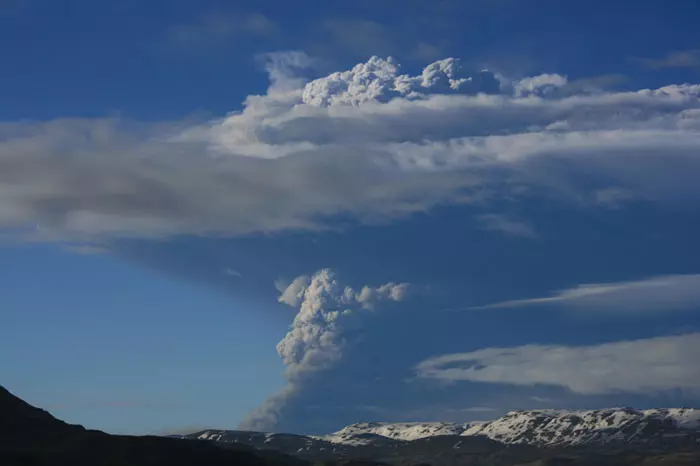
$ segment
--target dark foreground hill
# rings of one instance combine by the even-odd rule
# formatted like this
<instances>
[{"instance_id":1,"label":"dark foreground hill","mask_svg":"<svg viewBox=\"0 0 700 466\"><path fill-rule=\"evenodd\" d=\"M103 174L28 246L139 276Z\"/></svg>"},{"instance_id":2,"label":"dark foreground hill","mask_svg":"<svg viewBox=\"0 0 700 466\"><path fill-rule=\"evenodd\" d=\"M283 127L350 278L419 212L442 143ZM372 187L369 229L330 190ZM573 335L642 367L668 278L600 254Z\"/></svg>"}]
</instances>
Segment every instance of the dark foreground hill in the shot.
<instances>
[{"instance_id":1,"label":"dark foreground hill","mask_svg":"<svg viewBox=\"0 0 700 466\"><path fill-rule=\"evenodd\" d=\"M0 466L382 466L386 464L413 466L423 465L446 466L700 466L700 447L651 448L607 447L585 448L544 448L528 445L507 445L482 436L469 438L451 435L441 435L409 441L385 438L380 442L372 438L360 445L336 445L321 439L301 436L220 431L219 435L211 436L212 430L195 436L209 440L147 436L115 436L62 422L43 410L33 407L0 387Z\"/></svg>"},{"instance_id":2,"label":"dark foreground hill","mask_svg":"<svg viewBox=\"0 0 700 466\"><path fill-rule=\"evenodd\" d=\"M208 442L189 441L153 436L115 436L62 422L43 410L31 406L0 386L0 466L233 466L307 466L305 461L272 452L261 453L242 445L234 449L222 449Z\"/></svg>"}]
</instances>

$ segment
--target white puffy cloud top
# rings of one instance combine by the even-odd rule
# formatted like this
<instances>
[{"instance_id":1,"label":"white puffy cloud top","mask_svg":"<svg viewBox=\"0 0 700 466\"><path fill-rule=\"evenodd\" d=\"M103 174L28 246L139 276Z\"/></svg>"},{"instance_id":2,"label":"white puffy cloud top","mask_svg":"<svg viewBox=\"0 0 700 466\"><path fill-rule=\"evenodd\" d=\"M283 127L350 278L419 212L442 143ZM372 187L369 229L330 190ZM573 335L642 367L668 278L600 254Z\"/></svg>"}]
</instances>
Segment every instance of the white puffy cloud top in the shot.
<instances>
[{"instance_id":1,"label":"white puffy cloud top","mask_svg":"<svg viewBox=\"0 0 700 466\"><path fill-rule=\"evenodd\" d=\"M333 73L329 76L317 79L305 85L302 95L303 103L320 107L326 107L334 105L348 105L357 106L369 102L387 102L393 98L415 99L432 94L440 94L459 93L473 95L479 93L500 93L500 83L492 72L482 71L470 75L464 68L459 59L447 58L426 66L420 76L411 76L399 73L399 66L393 58L384 59L374 56L365 63L359 64L347 71Z\"/></svg>"}]
</instances>

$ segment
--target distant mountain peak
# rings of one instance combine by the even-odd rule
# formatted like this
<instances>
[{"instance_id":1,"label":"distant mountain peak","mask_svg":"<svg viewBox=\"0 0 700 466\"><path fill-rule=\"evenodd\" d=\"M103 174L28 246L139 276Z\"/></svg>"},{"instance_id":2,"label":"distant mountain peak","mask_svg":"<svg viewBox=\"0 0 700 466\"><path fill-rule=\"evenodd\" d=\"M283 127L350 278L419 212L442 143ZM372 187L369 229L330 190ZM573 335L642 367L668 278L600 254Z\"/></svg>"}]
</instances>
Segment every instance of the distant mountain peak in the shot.
<instances>
[{"instance_id":1,"label":"distant mountain peak","mask_svg":"<svg viewBox=\"0 0 700 466\"><path fill-rule=\"evenodd\" d=\"M191 434L186 437L228 443L240 443L255 446L277 445L285 451L292 447L301 451L327 450L340 451L347 447L384 447L434 438L456 437L454 443L471 438L484 438L503 444L548 447L601 446L612 444L642 446L684 445L700 446L700 409L690 408L665 408L642 410L625 407L591 410L514 410L495 420L463 423L437 422L357 422L328 435L312 436L217 430L209 430Z\"/></svg>"},{"instance_id":2,"label":"distant mountain peak","mask_svg":"<svg viewBox=\"0 0 700 466\"><path fill-rule=\"evenodd\" d=\"M359 437L366 434L378 435L396 440L410 441L422 438L442 435L481 436L507 444L525 444L539 446L567 446L618 443L634 443L638 444L660 442L670 436L687 437L690 442L700 440L700 409L686 408L675 408L640 410L628 407L592 410L514 410L495 420L462 424L439 422L415 423L359 423L348 426L335 433L320 438L333 443L357 443Z\"/></svg>"},{"instance_id":3,"label":"distant mountain peak","mask_svg":"<svg viewBox=\"0 0 700 466\"><path fill-rule=\"evenodd\" d=\"M434 466L452 466L462 464L479 464L504 466L546 464L635 466L642 464L672 466L700 465L700 410L691 408L676 408L639 410L627 407L586 410L514 410L493 421L461 423L437 422L360 422L349 425L329 435L315 436L220 430L201 431L183 437L208 441L227 447L243 445L262 450L276 450L311 461L361 458L394 465L430 463ZM642 458L651 458L653 462L643 462Z\"/></svg>"}]
</instances>

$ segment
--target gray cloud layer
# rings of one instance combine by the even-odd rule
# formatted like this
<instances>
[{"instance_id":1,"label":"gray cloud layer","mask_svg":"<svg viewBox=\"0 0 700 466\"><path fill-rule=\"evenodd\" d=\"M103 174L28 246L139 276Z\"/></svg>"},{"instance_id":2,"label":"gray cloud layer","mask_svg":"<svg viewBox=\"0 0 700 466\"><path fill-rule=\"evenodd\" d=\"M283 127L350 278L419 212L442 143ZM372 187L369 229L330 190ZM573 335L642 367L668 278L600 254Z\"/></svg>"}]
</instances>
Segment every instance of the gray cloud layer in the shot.
<instances>
[{"instance_id":1,"label":"gray cloud layer","mask_svg":"<svg viewBox=\"0 0 700 466\"><path fill-rule=\"evenodd\" d=\"M591 85L571 87L565 77L552 74L512 81L485 71L465 70L457 60L447 59L428 65L419 76L404 75L395 61L375 58L350 70L304 84L298 72L314 63L302 53L277 53L267 60L272 83L266 95L247 97L242 110L215 121L203 123L139 124L113 119L83 120L74 119L0 124L0 229L41 239L92 241L119 236L154 237L179 234L230 235L298 229L316 230L328 227L328 219L340 214L365 222L387 221L442 204L468 202L490 196L517 196L534 192L564 200L610 206L631 199L697 203L700 193L695 174L700 172L700 85L681 85L631 92L609 92Z\"/></svg>"},{"instance_id":2,"label":"gray cloud layer","mask_svg":"<svg viewBox=\"0 0 700 466\"><path fill-rule=\"evenodd\" d=\"M700 391L700 367L695 363L700 350L700 334L695 333L685 335L616 342L589 346L532 345L507 348L487 348L467 353L445 355L423 361L415 369L420 378L454 381L466 381L527 386L541 384L565 387L573 392L587 395L625 392L640 393L649 393L680 389L696 392Z\"/></svg>"}]
</instances>

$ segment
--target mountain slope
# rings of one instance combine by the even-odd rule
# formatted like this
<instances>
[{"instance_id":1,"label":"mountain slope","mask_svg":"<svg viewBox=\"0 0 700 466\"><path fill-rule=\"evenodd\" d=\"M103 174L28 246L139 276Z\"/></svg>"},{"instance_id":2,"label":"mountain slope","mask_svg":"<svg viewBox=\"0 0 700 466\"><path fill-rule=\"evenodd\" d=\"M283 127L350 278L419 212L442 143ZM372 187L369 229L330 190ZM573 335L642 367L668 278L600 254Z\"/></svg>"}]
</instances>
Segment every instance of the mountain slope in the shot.
<instances>
[{"instance_id":1,"label":"mountain slope","mask_svg":"<svg viewBox=\"0 0 700 466\"><path fill-rule=\"evenodd\" d=\"M317 438L336 444L355 445L372 436L380 436L397 440L412 440L439 435L482 436L506 444L524 444L542 447L551 447L617 444L656 445L696 444L700 442L700 409L657 409L642 411L626 408L612 408L600 410L580 411L539 410L531 411L513 411L498 419L489 422L461 424L439 423L361 423L348 426L335 433Z\"/></svg>"},{"instance_id":2,"label":"mountain slope","mask_svg":"<svg viewBox=\"0 0 700 466\"><path fill-rule=\"evenodd\" d=\"M233 466L306 466L304 461L278 454L261 455L242 445L235 450L224 450L209 442L192 442L153 436L142 437L114 436L97 431L87 430L80 426L70 425L56 419L47 412L29 405L0 386L0 465L5 466Z\"/></svg>"},{"instance_id":3,"label":"mountain slope","mask_svg":"<svg viewBox=\"0 0 700 466\"><path fill-rule=\"evenodd\" d=\"M700 466L698 413L694 410L601 410L593 412L518 411L491 422L480 424L416 423L366 423L350 426L326 438L289 434L209 430L176 438L115 436L58 421L47 412L29 405L0 387L0 466L310 466L308 460L323 461L322 466L416 466L420 465L451 466ZM537 447L526 443L540 443L550 448ZM502 437L501 443L488 437ZM283 453L299 456L294 458Z\"/></svg>"},{"instance_id":4,"label":"mountain slope","mask_svg":"<svg viewBox=\"0 0 700 466\"><path fill-rule=\"evenodd\" d=\"M367 447L405 449L404 443L434 437L453 437L454 444L469 438L484 438L506 445L526 445L538 447L600 447L607 446L620 447L627 446L668 449L691 447L700 447L700 410L687 408L638 410L627 408L613 408L587 411L540 410L530 411L513 411L494 421L460 424L437 422L386 423L378 422L366 422L350 425L332 434L321 436L311 436L233 431L204 431L186 437L216 441L221 443L250 445L262 449L270 448L302 455L329 453L344 455L356 454Z\"/></svg>"},{"instance_id":5,"label":"mountain slope","mask_svg":"<svg viewBox=\"0 0 700 466\"><path fill-rule=\"evenodd\" d=\"M462 436L484 435L494 440L509 444L528 444L540 446L563 446L616 444L660 444L697 443L700 439L700 409L657 409L642 411L626 408L609 409L585 411L558 411L550 410L528 411L514 411L497 420L469 427L462 432Z\"/></svg>"},{"instance_id":6,"label":"mountain slope","mask_svg":"<svg viewBox=\"0 0 700 466\"><path fill-rule=\"evenodd\" d=\"M379 462L396 466L554 466L700 466L700 446L658 446L614 445L541 448L523 444L504 444L479 435L433 435L411 440L392 439L373 433L359 433L360 427L375 429L379 426L364 423L349 429L353 434L348 443L335 443L302 435L213 430L199 432L186 437L215 442L225 448L245 444L258 448L279 450L322 465L345 460L368 464ZM391 430L395 436L412 435L421 430L418 424L410 424L409 433L402 433L397 425ZM437 427L432 423L424 427Z\"/></svg>"},{"instance_id":7,"label":"mountain slope","mask_svg":"<svg viewBox=\"0 0 700 466\"><path fill-rule=\"evenodd\" d=\"M361 442L361 436L374 435L397 440L411 441L427 437L443 435L462 435L468 428L477 426L477 423L469 424L459 424L440 422L390 423L369 422L350 425L330 435L317 437L333 443L348 444Z\"/></svg>"}]
</instances>

